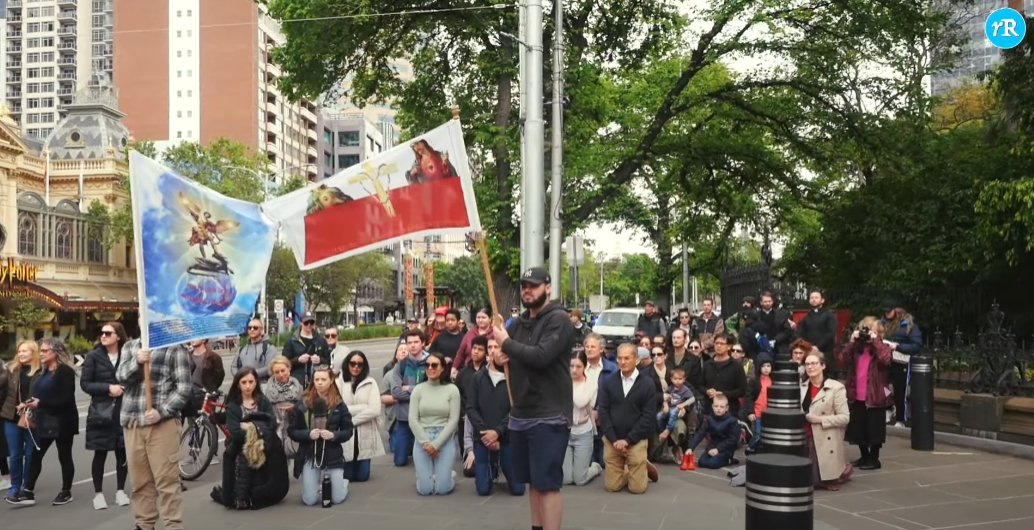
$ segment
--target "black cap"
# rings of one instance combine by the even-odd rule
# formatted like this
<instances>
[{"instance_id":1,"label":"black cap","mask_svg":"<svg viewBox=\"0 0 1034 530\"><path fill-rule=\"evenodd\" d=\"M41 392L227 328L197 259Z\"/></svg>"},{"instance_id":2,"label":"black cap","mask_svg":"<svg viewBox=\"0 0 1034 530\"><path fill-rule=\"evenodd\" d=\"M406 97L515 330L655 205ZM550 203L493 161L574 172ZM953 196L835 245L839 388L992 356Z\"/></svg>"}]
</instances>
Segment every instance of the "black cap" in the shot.
<instances>
[{"instance_id":1,"label":"black cap","mask_svg":"<svg viewBox=\"0 0 1034 530\"><path fill-rule=\"evenodd\" d=\"M302 323L310 321L315 321L315 317L313 313L308 311L307 311L305 312L304 312L301 318Z\"/></svg>"},{"instance_id":2,"label":"black cap","mask_svg":"<svg viewBox=\"0 0 1034 530\"><path fill-rule=\"evenodd\" d=\"M897 308L902 307L901 301L893 298L887 298L882 301L881 306L881 310L885 313Z\"/></svg>"},{"instance_id":3,"label":"black cap","mask_svg":"<svg viewBox=\"0 0 1034 530\"><path fill-rule=\"evenodd\" d=\"M529 283L534 285L551 284L551 277L544 267L532 267L523 273L520 279L520 283Z\"/></svg>"}]
</instances>

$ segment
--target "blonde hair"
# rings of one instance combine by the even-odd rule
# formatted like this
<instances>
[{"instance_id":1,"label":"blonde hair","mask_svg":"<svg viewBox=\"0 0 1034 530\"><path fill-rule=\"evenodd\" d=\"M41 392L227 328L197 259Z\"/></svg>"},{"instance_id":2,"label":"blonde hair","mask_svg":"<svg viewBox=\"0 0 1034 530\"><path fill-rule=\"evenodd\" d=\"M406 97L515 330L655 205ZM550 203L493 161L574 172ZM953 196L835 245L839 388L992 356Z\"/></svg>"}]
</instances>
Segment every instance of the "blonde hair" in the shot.
<instances>
[{"instance_id":1,"label":"blonde hair","mask_svg":"<svg viewBox=\"0 0 1034 530\"><path fill-rule=\"evenodd\" d=\"M727 397L724 395L716 395L712 400L712 405L723 403L726 405L729 405L729 401Z\"/></svg>"},{"instance_id":2,"label":"blonde hair","mask_svg":"<svg viewBox=\"0 0 1034 530\"><path fill-rule=\"evenodd\" d=\"M278 355L273 358L269 366L271 373L274 366L278 364L282 364L286 366L289 372L291 371L291 362L286 356L282 355Z\"/></svg>"},{"instance_id":3,"label":"blonde hair","mask_svg":"<svg viewBox=\"0 0 1034 530\"><path fill-rule=\"evenodd\" d=\"M873 316L867 316L862 318L858 325L858 330L865 329L870 329L873 323L877 324L876 329L880 336L883 336L885 333L885 327L883 323L877 317Z\"/></svg>"},{"instance_id":4,"label":"blonde hair","mask_svg":"<svg viewBox=\"0 0 1034 530\"><path fill-rule=\"evenodd\" d=\"M806 353L804 358L805 362L809 357L816 357L821 365L826 365L825 355L821 351L814 347L810 352Z\"/></svg>"},{"instance_id":5,"label":"blonde hair","mask_svg":"<svg viewBox=\"0 0 1034 530\"><path fill-rule=\"evenodd\" d=\"M30 368L29 375L34 375L41 370L41 364L39 346L34 340L23 340L17 345L16 352L24 346L28 346L31 352L31 356L29 364ZM12 360L8 365L9 370L14 374L21 370L22 366L16 353Z\"/></svg>"}]
</instances>

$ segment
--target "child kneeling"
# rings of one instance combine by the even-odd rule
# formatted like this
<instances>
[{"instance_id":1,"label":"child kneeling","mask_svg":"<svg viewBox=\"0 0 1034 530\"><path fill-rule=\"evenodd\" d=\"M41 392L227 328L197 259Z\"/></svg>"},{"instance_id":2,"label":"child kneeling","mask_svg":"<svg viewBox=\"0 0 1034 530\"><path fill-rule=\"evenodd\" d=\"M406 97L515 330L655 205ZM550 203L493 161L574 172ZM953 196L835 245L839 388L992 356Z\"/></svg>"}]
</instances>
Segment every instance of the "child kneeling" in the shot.
<instances>
[{"instance_id":1,"label":"child kneeling","mask_svg":"<svg viewBox=\"0 0 1034 530\"><path fill-rule=\"evenodd\" d=\"M350 414L341 397L328 367L318 367L312 376L313 384L306 391L301 402L293 413L292 427L288 435L299 444L295 459L294 474L295 478L301 477L303 505L311 506L321 503L322 479L324 473L329 477L330 501L334 504L340 504L346 500L348 493L348 481L344 477L345 462L343 444L352 436L353 426Z\"/></svg>"},{"instance_id":2,"label":"child kneeling","mask_svg":"<svg viewBox=\"0 0 1034 530\"><path fill-rule=\"evenodd\" d=\"M735 452L740 442L741 428L738 419L728 414L729 408L728 399L721 394L713 398L712 402L713 416L706 416L702 425L693 438L686 454L692 454L706 436L708 440L704 453L697 461L697 465L702 468L717 469L731 464Z\"/></svg>"}]
</instances>

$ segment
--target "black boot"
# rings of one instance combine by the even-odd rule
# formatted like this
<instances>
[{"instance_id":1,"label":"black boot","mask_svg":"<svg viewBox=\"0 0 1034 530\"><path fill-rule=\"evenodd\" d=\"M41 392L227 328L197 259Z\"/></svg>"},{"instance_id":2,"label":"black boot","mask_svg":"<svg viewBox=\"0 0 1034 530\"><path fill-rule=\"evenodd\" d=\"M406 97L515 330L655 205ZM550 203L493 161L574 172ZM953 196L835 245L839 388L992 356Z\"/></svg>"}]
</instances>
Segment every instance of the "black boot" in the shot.
<instances>
[{"instance_id":1,"label":"black boot","mask_svg":"<svg viewBox=\"0 0 1034 530\"><path fill-rule=\"evenodd\" d=\"M870 451L869 446L864 445L860 445L859 448L861 456L857 459L851 462L852 465L859 468L864 465L869 461L870 455Z\"/></svg>"},{"instance_id":2,"label":"black boot","mask_svg":"<svg viewBox=\"0 0 1034 530\"><path fill-rule=\"evenodd\" d=\"M870 451L869 458L866 462L859 466L859 469L864 470L876 470L881 469L882 465L879 459L880 450L881 446L877 445L870 447Z\"/></svg>"}]
</instances>

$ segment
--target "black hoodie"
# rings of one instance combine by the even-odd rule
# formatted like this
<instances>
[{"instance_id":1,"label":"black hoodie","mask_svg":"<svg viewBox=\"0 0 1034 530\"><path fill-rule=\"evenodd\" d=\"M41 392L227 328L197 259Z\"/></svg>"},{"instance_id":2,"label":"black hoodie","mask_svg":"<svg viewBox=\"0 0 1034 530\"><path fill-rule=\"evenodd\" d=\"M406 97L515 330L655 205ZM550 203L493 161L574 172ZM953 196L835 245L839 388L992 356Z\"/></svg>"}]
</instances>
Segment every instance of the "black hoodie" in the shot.
<instances>
[{"instance_id":1,"label":"black hoodie","mask_svg":"<svg viewBox=\"0 0 1034 530\"><path fill-rule=\"evenodd\" d=\"M503 343L502 350L510 359L510 382L514 400L510 416L520 419L546 419L563 415L570 425L572 421L573 399L573 388L570 372L570 360L575 341L575 331L565 310L557 302L549 302L534 319L527 310L506 329L511 338Z\"/></svg>"}]
</instances>

